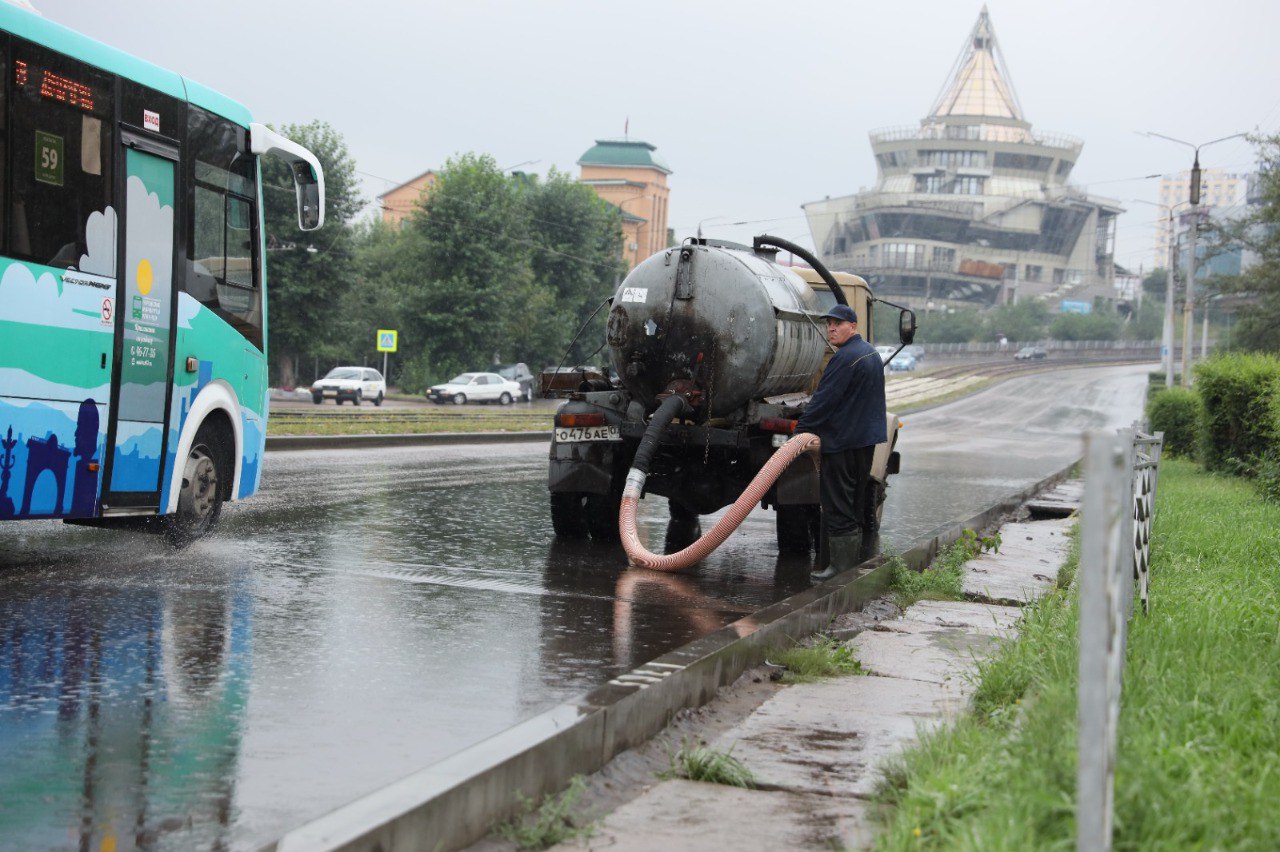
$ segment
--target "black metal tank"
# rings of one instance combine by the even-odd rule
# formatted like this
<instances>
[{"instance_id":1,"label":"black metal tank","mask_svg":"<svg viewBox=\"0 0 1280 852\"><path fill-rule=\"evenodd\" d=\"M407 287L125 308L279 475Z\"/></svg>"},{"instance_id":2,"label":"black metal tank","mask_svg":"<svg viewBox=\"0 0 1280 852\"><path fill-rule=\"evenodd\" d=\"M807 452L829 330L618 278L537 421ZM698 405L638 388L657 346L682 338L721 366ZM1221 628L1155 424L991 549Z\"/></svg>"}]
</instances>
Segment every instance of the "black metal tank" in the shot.
<instances>
[{"instance_id":1,"label":"black metal tank","mask_svg":"<svg viewBox=\"0 0 1280 852\"><path fill-rule=\"evenodd\" d=\"M691 243L649 257L629 274L615 293L609 316L607 338L611 361L626 389L650 411L657 407L657 397L674 386L695 387L701 394L695 411L700 419L726 416L755 399L806 390L826 352L825 326L810 287L793 271L774 262L774 252L740 246Z\"/></svg>"}]
</instances>

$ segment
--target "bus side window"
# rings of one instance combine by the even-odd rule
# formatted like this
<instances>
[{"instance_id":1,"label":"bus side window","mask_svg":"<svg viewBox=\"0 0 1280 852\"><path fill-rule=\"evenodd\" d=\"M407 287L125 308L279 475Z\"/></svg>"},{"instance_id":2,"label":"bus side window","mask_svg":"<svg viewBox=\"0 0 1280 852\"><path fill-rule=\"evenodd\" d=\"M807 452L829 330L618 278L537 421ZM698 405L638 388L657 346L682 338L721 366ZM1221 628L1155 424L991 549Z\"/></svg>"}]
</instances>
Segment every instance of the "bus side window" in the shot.
<instances>
[{"instance_id":1,"label":"bus side window","mask_svg":"<svg viewBox=\"0 0 1280 852\"><path fill-rule=\"evenodd\" d=\"M246 130L192 105L188 114L188 148L193 185L190 247L185 291L224 319L261 350L262 346L262 297L258 243L256 239L257 168L253 157L248 152Z\"/></svg>"},{"instance_id":2,"label":"bus side window","mask_svg":"<svg viewBox=\"0 0 1280 852\"><path fill-rule=\"evenodd\" d=\"M113 78L81 63L14 38L8 70L12 96L8 137L12 180L10 190L9 255L43 264L74 268L115 278L115 214L103 215L112 204L113 124ZM96 212L107 227L90 227L90 219Z\"/></svg>"}]
</instances>

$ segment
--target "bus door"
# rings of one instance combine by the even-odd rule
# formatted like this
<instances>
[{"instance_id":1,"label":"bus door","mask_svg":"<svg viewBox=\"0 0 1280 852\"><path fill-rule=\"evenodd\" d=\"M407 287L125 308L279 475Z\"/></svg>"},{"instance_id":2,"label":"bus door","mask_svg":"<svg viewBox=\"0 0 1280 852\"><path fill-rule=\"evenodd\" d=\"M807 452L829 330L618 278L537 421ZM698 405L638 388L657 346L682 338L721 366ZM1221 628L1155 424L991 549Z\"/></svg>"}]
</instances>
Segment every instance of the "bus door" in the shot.
<instances>
[{"instance_id":1,"label":"bus door","mask_svg":"<svg viewBox=\"0 0 1280 852\"><path fill-rule=\"evenodd\" d=\"M172 376L172 320L175 297L175 202L178 159L177 147L121 129L124 148L124 189L119 236L115 362L102 501L104 514L125 514L156 510L159 506L168 440L167 417Z\"/></svg>"}]
</instances>

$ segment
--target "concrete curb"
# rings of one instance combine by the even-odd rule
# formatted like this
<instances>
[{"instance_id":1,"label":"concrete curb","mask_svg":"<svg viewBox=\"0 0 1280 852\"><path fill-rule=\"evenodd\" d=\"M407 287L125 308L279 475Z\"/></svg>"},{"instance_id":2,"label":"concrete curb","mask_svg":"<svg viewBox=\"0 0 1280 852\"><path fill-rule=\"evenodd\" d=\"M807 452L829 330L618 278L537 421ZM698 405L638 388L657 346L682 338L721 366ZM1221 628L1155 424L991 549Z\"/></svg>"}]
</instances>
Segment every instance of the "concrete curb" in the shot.
<instances>
[{"instance_id":1,"label":"concrete curb","mask_svg":"<svg viewBox=\"0 0 1280 852\"><path fill-rule=\"evenodd\" d=\"M448 850L461 848L485 836L494 822L512 816L518 804L517 793L533 800L562 789L573 775L594 773L620 752L643 743L664 729L678 710L702 705L748 668L761 662L769 649L824 629L837 614L859 608L886 590L891 574L880 556L855 575L850 572L770 606L627 673L571 703L562 704L297 829L265 848L285 852L300 850ZM947 523L922 538L900 556L913 568L928 566L941 548L958 539L965 528L983 529L1037 493L1069 476L1074 463L970 517Z\"/></svg>"},{"instance_id":2,"label":"concrete curb","mask_svg":"<svg viewBox=\"0 0 1280 852\"><path fill-rule=\"evenodd\" d=\"M267 436L265 451L313 450L433 445L486 444L501 443L551 441L552 431L542 431L396 434L378 435L337 435Z\"/></svg>"}]
</instances>

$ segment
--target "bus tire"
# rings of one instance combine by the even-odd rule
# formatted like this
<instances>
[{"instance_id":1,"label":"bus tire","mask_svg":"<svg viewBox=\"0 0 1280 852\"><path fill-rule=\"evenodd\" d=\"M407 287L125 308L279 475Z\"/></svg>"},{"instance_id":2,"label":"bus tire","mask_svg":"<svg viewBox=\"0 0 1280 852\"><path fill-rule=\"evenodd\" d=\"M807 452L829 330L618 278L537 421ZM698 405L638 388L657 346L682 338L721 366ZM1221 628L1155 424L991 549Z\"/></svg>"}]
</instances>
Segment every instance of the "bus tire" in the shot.
<instances>
[{"instance_id":1,"label":"bus tire","mask_svg":"<svg viewBox=\"0 0 1280 852\"><path fill-rule=\"evenodd\" d=\"M216 424L206 421L197 432L185 461L177 509L174 513L165 517L164 529L166 538L173 546L181 548L206 535L216 526L224 501L229 490L233 473L229 443L223 432Z\"/></svg>"}]
</instances>

